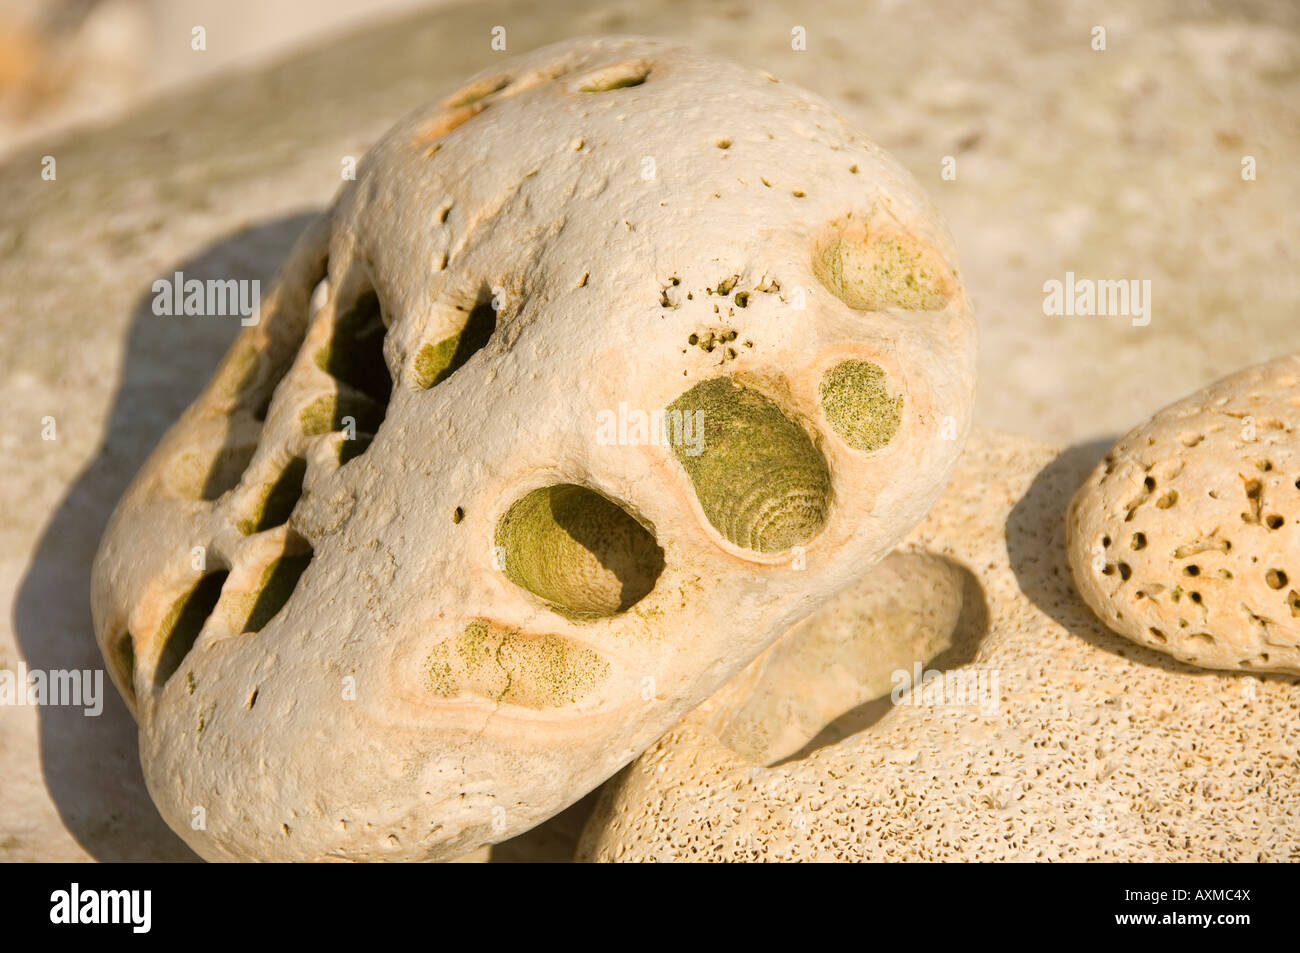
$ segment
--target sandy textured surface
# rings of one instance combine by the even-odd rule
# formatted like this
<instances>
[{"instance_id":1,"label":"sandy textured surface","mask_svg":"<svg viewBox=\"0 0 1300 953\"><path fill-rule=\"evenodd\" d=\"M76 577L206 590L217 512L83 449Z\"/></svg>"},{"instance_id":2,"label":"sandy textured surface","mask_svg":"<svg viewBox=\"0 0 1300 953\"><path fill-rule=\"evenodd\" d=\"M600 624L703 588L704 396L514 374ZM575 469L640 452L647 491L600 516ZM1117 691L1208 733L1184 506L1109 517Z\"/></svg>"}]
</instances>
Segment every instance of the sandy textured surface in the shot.
<instances>
[{"instance_id":1,"label":"sandy textured surface","mask_svg":"<svg viewBox=\"0 0 1300 953\"><path fill-rule=\"evenodd\" d=\"M180 269L192 277L269 278L311 211L326 205L338 185L342 156L361 154L399 115L494 61L487 31L503 23L513 53L579 33L641 31L684 39L774 72L824 95L914 173L950 222L983 331L977 422L1065 443L1120 433L1156 409L1231 370L1300 346L1292 310L1300 283L1291 213L1300 197L1300 177L1291 163L1300 135L1300 16L1290 4L1048 4L1009 2L984 5L977 24L962 5L841 3L795 12L780 4L626 3L581 6L561 1L540 7L485 2L362 33L274 68L197 88L113 124L15 155L0 167L5 202L0 211L0 397L9 411L0 461L0 667L99 667L88 619L89 564L108 512L167 424L191 401L238 328L232 319L158 319L149 310L151 282ZM190 855L157 817L142 788L131 720L115 696L98 719L65 709L0 709L0 856L12 859L173 859ZM1082 277L1152 281L1152 322L1137 328L1125 317L1048 317L1043 314L1043 283L1071 271ZM1106 52L1091 50L1089 32L1099 22L1108 28ZM43 154L57 156L57 181L39 178ZM1257 158L1258 180L1241 180L1242 156ZM807 28L808 50L790 50L794 26ZM40 439L44 416L56 417L58 440ZM944 156L956 157L956 180L940 177Z\"/></svg>"},{"instance_id":2,"label":"sandy textured surface","mask_svg":"<svg viewBox=\"0 0 1300 953\"><path fill-rule=\"evenodd\" d=\"M786 758L779 749L759 756L718 739L714 699L694 712L606 785L584 835L581 860L1139 861L1300 860L1299 677L1210 673L1126 641L1093 618L1071 583L1060 514L1090 463L1087 452L1066 453L1025 438L977 430L945 494L903 546L951 572L947 581L918 569L892 587L900 601L924 608L959 593L960 610L951 613L951 643L935 656L912 657L928 674L921 686L896 684L896 703L855 705L831 724L858 723L842 741L823 734ZM765 675L795 700L825 695L835 673L809 671L777 658ZM788 699L750 718L762 726L786 724ZM884 641L930 627L931 619L901 620ZM848 652L887 670L895 660Z\"/></svg>"}]
</instances>

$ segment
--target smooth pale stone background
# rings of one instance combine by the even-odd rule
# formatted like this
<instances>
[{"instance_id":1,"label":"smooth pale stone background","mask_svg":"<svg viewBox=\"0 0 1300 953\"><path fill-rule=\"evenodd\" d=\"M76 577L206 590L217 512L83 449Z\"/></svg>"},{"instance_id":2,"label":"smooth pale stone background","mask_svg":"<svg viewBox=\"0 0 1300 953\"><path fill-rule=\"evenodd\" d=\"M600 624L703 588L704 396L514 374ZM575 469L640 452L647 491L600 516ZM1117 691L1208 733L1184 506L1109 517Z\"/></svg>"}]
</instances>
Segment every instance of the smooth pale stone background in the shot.
<instances>
[{"instance_id":1,"label":"smooth pale stone background","mask_svg":"<svg viewBox=\"0 0 1300 953\"><path fill-rule=\"evenodd\" d=\"M209 81L115 122L19 152L0 165L0 448L0 668L98 668L88 606L89 567L107 516L142 459L207 378L239 324L232 318L159 318L150 313L151 282L181 269L188 277L269 279L310 212L325 206L338 186L343 156L359 156L399 115L506 57L489 48L491 26L505 25L510 53L580 34L634 32L665 35L709 48L818 91L914 172L951 223L982 327L981 385L976 422L1064 444L1121 433L1162 405L1234 369L1299 347L1296 209L1300 204L1300 10L1288 2L1045 3L1014 0L986 3L843 2L812 5L704 0L540 4L486 0L367 29L269 68ZM68 709L0 708L0 859L181 859L193 856L157 817L140 780L132 720L109 686L99 719ZM1066 274L1152 281L1152 323L1134 328L1126 317L1050 317L1043 314L1043 282ZM1258 181L1241 180L1242 155L1257 158ZM42 181L40 159L57 158L57 181ZM1107 51L1090 49L1093 26L1107 28ZM957 180L940 179L942 157L956 156ZM45 416L57 420L57 441L40 439ZM807 31L807 51L790 49L795 26ZM547 850L564 853L553 832L543 832Z\"/></svg>"}]
</instances>

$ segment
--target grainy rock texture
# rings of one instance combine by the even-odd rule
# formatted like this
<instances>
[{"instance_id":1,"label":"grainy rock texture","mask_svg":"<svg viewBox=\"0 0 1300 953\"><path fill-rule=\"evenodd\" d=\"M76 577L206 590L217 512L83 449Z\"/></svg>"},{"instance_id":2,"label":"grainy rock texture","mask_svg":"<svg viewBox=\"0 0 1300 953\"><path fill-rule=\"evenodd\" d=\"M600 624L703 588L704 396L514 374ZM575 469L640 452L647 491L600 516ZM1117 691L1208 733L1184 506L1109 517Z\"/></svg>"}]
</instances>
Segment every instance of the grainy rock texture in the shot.
<instances>
[{"instance_id":1,"label":"grainy rock texture","mask_svg":"<svg viewBox=\"0 0 1300 953\"><path fill-rule=\"evenodd\" d=\"M816 91L911 171L942 209L962 252L963 278L980 314L981 374L975 420L1059 443L1117 436L1144 416L1237 368L1300 348L1298 252L1293 210L1300 205L1300 170L1288 159L1300 150L1300 9L1288 0L1154 0L1137 5L1106 0L991 0L957 23L949 3L901 3L675 0L474 1L355 31L275 64L220 77L144 106L116 122L36 144L0 164L0 396L10 421L0 436L0 599L0 668L103 668L89 618L90 562L110 512L164 431L195 398L240 328L227 318L163 318L151 312L151 282L174 275L270 280L304 225L336 193L344 161L361 156L405 111L461 88L463 78L521 52L576 35L655 32L708 49ZM135 721L110 686L101 717L86 718L75 708L0 707L0 858L7 860L169 860L195 857L156 814L139 771ZM1127 317L1044 316L1042 283L1070 271L1087 278L1151 278L1154 301L1151 325L1135 328ZM509 54L492 50L490 27L507 26ZM57 158L57 181L41 178L41 157ZM1091 49L1091 30L1106 25L1107 50ZM45 416L57 420L57 440L40 439ZM1255 181L1240 176L1246 154L1258 160ZM791 48L796 25L807 35L807 49ZM956 178L942 177L950 155Z\"/></svg>"},{"instance_id":2,"label":"grainy rock texture","mask_svg":"<svg viewBox=\"0 0 1300 953\"><path fill-rule=\"evenodd\" d=\"M1093 460L1020 438L975 430L946 492L904 547L937 567L897 595L917 603L948 602L959 587L942 565L961 577L961 606L943 657L922 661L930 675L918 689L898 683L898 705L887 699L846 738L770 765L750 760L718 738L709 721L738 701L725 693L685 719L607 785L584 834L578 857L591 860L1112 860L1130 861L1300 859L1300 685L1294 677L1208 674L1126 641L1097 624L1072 588L1063 545L1062 515L1070 493ZM818 693L818 678L795 665L784 685L800 700ZM905 617L893 647L865 663L880 665L926 627ZM767 704L767 721L778 726L786 703ZM770 666L760 676L771 685L781 676Z\"/></svg>"},{"instance_id":3,"label":"grainy rock texture","mask_svg":"<svg viewBox=\"0 0 1300 953\"><path fill-rule=\"evenodd\" d=\"M164 819L207 859L447 859L529 829L593 789L810 610L891 549L936 499L960 450L974 398L974 324L943 223L909 175L813 97L765 74L661 41L611 38L570 42L509 61L399 123L367 156L331 211L309 227L263 305L261 322L240 335L209 387L162 440L113 515L94 567L92 604L98 637L115 679L138 715L145 777ZM640 161L648 141L658 143L653 170ZM821 270L828 255L840 260L833 282Z\"/></svg>"},{"instance_id":4,"label":"grainy rock texture","mask_svg":"<svg viewBox=\"0 0 1300 953\"><path fill-rule=\"evenodd\" d=\"M1238 372L1173 404L1127 434L1106 455L1075 494L1067 518L1067 540L1074 579L1088 604L1114 631L1187 662L1211 668L1300 673L1300 356L1291 355Z\"/></svg>"}]
</instances>

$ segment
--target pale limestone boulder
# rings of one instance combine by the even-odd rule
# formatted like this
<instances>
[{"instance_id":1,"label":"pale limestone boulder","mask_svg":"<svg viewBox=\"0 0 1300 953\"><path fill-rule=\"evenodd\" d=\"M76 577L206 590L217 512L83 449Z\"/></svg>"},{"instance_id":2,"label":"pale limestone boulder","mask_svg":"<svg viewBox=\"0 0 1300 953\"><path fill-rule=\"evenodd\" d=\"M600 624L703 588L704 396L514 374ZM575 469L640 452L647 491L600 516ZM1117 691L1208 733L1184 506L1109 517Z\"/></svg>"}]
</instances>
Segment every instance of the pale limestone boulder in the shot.
<instances>
[{"instance_id":1,"label":"pale limestone boulder","mask_svg":"<svg viewBox=\"0 0 1300 953\"><path fill-rule=\"evenodd\" d=\"M760 731L723 742L732 712L748 709L749 721L779 731L787 710L815 705L826 680L795 650L772 666L784 638L737 680L688 716L605 786L579 846L579 859L603 861L670 860L1107 860L1130 861L1300 859L1300 686L1294 678L1200 672L1125 640L1099 625L1070 585L1061 518L1072 490L1094 460L1018 437L976 430L946 491L901 549L845 596L850 606L874 590L916 607L872 631L878 640L856 657L863 674L874 668L877 688L896 664L889 695L843 715L794 757L769 747ZM912 561L911 584L896 579L900 559ZM919 690L910 685L917 662L927 673ZM786 691L749 692L743 679ZM834 687L842 662L826 674ZM934 630L938 622L952 626L945 637ZM806 629L786 637L807 641Z\"/></svg>"},{"instance_id":2,"label":"pale limestone boulder","mask_svg":"<svg viewBox=\"0 0 1300 953\"><path fill-rule=\"evenodd\" d=\"M1119 440L1078 489L1067 516L1067 538L1073 576L1084 599L1112 630L1189 663L1215 669L1300 673L1300 356L1294 354L1238 372L1166 408Z\"/></svg>"},{"instance_id":3,"label":"pale limestone boulder","mask_svg":"<svg viewBox=\"0 0 1300 953\"><path fill-rule=\"evenodd\" d=\"M263 303L261 323L242 334L205 392L163 439L116 510L96 558L92 601L99 644L138 719L145 779L164 819L207 859L446 859L525 831L593 789L789 628L884 555L927 510L948 476L968 426L973 391L974 323L945 226L910 176L813 97L764 75L662 41L605 39L568 42L506 63L399 123L369 154L330 212L308 230ZM703 429L648 428L638 416L669 410Z\"/></svg>"}]
</instances>

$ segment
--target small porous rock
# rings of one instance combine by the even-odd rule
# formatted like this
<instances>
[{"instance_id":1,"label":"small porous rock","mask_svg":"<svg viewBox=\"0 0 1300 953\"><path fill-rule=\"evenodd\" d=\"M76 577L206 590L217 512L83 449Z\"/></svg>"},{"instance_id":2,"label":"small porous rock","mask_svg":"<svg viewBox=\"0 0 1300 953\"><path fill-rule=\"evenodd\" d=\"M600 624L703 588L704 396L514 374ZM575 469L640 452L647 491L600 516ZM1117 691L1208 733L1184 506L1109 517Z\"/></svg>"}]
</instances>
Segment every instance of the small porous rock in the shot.
<instances>
[{"instance_id":1,"label":"small porous rock","mask_svg":"<svg viewBox=\"0 0 1300 953\"><path fill-rule=\"evenodd\" d=\"M912 177L813 96L759 73L661 40L578 39L503 63L400 122L367 155L330 210L309 228L209 386L166 435L116 509L95 560L92 601L98 641L137 719L145 780L164 819L203 857L216 860L435 860L459 857L532 828L595 788L807 614L888 553L936 499L961 449L974 395L974 322L945 225Z\"/></svg>"},{"instance_id":2,"label":"small porous rock","mask_svg":"<svg viewBox=\"0 0 1300 953\"><path fill-rule=\"evenodd\" d=\"M1300 767L1295 756L1300 715L1300 678L1198 671L1111 633L1089 612L1070 583L1062 518L1070 495L1092 463L1024 438L976 430L937 505L894 554L793 630L605 785L579 845L578 859L593 861L1213 861L1300 860Z\"/></svg>"},{"instance_id":3,"label":"small porous rock","mask_svg":"<svg viewBox=\"0 0 1300 953\"><path fill-rule=\"evenodd\" d=\"M1292 355L1236 373L1164 409L1116 443L1076 492L1066 519L1071 569L1081 595L1112 630L1188 663L1215 669L1300 673L1300 356Z\"/></svg>"}]
</instances>

